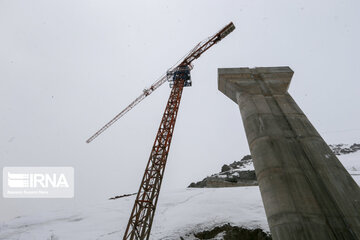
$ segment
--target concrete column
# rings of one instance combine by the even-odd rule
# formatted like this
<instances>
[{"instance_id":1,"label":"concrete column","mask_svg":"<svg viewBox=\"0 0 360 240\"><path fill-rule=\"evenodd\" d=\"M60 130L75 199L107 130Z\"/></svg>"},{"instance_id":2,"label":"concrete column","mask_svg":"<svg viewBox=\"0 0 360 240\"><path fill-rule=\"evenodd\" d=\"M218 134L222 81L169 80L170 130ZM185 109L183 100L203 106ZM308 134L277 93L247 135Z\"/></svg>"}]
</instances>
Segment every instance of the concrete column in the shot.
<instances>
[{"instance_id":1,"label":"concrete column","mask_svg":"<svg viewBox=\"0 0 360 240\"><path fill-rule=\"evenodd\" d=\"M269 67L265 68L230 68L218 69L218 89L240 106L240 110L249 146L252 156L269 226L274 240L322 240L343 239L349 240L360 239L360 188L342 165L287 91L293 74L292 70L288 67Z\"/></svg>"}]
</instances>

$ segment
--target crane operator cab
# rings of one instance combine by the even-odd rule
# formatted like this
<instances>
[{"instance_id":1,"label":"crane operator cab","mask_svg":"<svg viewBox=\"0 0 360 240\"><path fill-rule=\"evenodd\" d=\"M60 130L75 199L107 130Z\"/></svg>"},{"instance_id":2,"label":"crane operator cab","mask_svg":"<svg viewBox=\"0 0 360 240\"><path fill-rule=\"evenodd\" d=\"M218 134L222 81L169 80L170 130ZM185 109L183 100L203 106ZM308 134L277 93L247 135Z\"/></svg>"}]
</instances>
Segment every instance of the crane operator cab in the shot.
<instances>
[{"instance_id":1,"label":"crane operator cab","mask_svg":"<svg viewBox=\"0 0 360 240\"><path fill-rule=\"evenodd\" d=\"M167 80L169 83L170 88L172 88L174 84L174 81L181 79L185 80L184 81L184 87L190 87L192 84L190 73L191 68L190 70L189 66L185 65L186 66L180 66L172 70L169 70L167 73Z\"/></svg>"}]
</instances>

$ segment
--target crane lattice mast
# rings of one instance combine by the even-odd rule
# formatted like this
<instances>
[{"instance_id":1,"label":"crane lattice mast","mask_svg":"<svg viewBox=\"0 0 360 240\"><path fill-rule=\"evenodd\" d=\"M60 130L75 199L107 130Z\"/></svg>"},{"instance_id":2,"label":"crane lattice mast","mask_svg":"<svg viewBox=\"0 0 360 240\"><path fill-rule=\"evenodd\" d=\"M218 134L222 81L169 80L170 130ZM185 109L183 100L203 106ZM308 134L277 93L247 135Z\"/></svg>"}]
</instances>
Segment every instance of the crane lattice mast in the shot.
<instances>
[{"instance_id":1,"label":"crane lattice mast","mask_svg":"<svg viewBox=\"0 0 360 240\"><path fill-rule=\"evenodd\" d=\"M194 49L177 65L173 67L162 77L149 88L144 90L142 94L137 98L126 108L86 141L89 143L103 132L126 113L165 82L168 80L172 89L162 118L148 162L135 201L123 239L124 240L149 240L153 220L160 191L162 181L172 138L181 98L184 87L188 87L192 85L190 74L192 67L192 62L203 54L207 50L215 44L220 41L236 28L231 22L214 35L196 45Z\"/></svg>"}]
</instances>

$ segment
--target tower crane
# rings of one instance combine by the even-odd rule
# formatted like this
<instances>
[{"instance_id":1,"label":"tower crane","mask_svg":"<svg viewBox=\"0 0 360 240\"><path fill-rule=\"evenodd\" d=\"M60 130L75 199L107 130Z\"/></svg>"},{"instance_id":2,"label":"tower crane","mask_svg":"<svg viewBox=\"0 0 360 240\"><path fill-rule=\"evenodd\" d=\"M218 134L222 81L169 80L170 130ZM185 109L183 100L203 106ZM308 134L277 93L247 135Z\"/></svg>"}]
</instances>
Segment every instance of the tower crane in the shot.
<instances>
[{"instance_id":1,"label":"tower crane","mask_svg":"<svg viewBox=\"0 0 360 240\"><path fill-rule=\"evenodd\" d=\"M212 46L220 41L233 31L235 28L234 24L231 22L217 33L196 45L187 55L171 68L158 80L148 88L143 90L143 93L138 97L129 105L89 138L86 142L90 143L119 119L164 83L168 80L171 91L150 155L135 201L123 239L124 240L149 240L150 233L155 212L167 159L172 138L181 98L184 87L190 87L192 84L190 73L193 67L192 62L199 57Z\"/></svg>"}]
</instances>

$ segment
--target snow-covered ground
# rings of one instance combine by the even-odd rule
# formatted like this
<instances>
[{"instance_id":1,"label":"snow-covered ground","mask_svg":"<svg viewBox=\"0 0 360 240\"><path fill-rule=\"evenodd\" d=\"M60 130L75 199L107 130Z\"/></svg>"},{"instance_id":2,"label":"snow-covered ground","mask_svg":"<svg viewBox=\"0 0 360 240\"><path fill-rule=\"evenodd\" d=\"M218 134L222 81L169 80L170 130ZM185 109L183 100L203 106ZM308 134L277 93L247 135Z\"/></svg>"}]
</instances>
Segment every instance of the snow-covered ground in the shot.
<instances>
[{"instance_id":1,"label":"snow-covered ground","mask_svg":"<svg viewBox=\"0 0 360 240\"><path fill-rule=\"evenodd\" d=\"M168 192L162 192L160 198L152 230L152 239L180 239L180 235L185 239L194 239L191 233L212 228L225 223L250 228L258 227L269 231L258 186L252 187L220 188L184 189ZM74 209L61 209L41 215L21 216L0 225L0 240L15 240L88 240L97 239L102 240L121 239L125 229L135 196L112 200L107 200L95 205L84 206ZM360 184L360 152L338 156L345 167L352 175L358 184Z\"/></svg>"},{"instance_id":2,"label":"snow-covered ground","mask_svg":"<svg viewBox=\"0 0 360 240\"><path fill-rule=\"evenodd\" d=\"M175 191L161 193L161 194L152 230L152 239L180 239L180 235L187 239L192 239L184 235L194 231L198 231L225 223L231 223L238 226L246 226L252 228L259 227L263 229L268 230L266 219L261 200L260 193L257 187L244 187L242 188L194 189L186 189ZM82 239L86 240L93 239L105 240L116 239L121 239L125 229L135 196L125 198L121 198L116 200L108 200L96 205L83 207L74 211L69 209L50 212L45 215L18 217L7 223L1 225L0 239L17 240L45 240Z\"/></svg>"},{"instance_id":3,"label":"snow-covered ground","mask_svg":"<svg viewBox=\"0 0 360 240\"><path fill-rule=\"evenodd\" d=\"M344 167L348 170L355 180L359 183L360 171L360 151L357 152L348 154L343 154L345 155L338 156L339 159L342 163Z\"/></svg>"}]
</instances>

